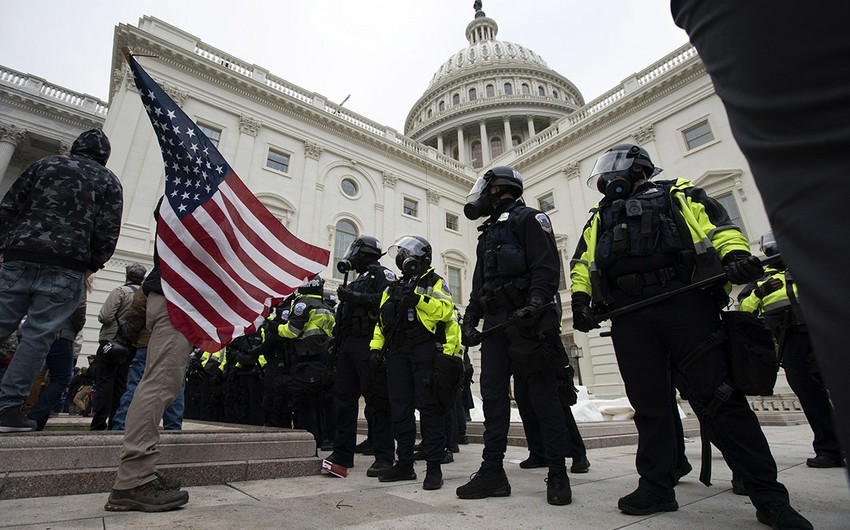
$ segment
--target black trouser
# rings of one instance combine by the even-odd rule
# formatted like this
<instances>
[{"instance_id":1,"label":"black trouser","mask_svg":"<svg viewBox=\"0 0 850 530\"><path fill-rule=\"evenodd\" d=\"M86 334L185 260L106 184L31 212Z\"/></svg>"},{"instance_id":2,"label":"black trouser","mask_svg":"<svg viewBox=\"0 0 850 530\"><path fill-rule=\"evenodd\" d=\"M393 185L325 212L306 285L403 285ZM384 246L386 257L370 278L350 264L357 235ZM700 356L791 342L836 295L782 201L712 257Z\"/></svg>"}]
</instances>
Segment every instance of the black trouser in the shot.
<instances>
[{"instance_id":1,"label":"black trouser","mask_svg":"<svg viewBox=\"0 0 850 530\"><path fill-rule=\"evenodd\" d=\"M370 387L373 383L369 364L370 354L369 343L371 337L349 337L342 341L337 360L336 380L334 389L336 408L336 436L334 440L334 453L342 457L353 457L356 444L357 424L360 396L364 395L368 404L371 400ZM371 434L376 460L392 461L394 449L389 408L386 403L374 403L373 425Z\"/></svg>"},{"instance_id":2,"label":"black trouser","mask_svg":"<svg viewBox=\"0 0 850 530\"><path fill-rule=\"evenodd\" d=\"M790 331L785 335L782 363L789 384L799 399L805 415L814 434L813 447L816 454L834 458L841 458L841 452L836 435L833 419L833 411L828 394L822 382L817 379L822 375L814 360L808 333L799 331Z\"/></svg>"},{"instance_id":3,"label":"black trouser","mask_svg":"<svg viewBox=\"0 0 850 530\"><path fill-rule=\"evenodd\" d=\"M421 451L428 462L438 462L442 460L446 446L446 412L442 410L433 394L431 382L435 354L443 354L432 340L413 345L403 344L390 346L387 356L387 376L393 435L397 444L398 461L413 461L416 427L414 412L418 408L419 414L422 440Z\"/></svg>"},{"instance_id":4,"label":"black trouser","mask_svg":"<svg viewBox=\"0 0 850 530\"><path fill-rule=\"evenodd\" d=\"M101 341L97 353L98 357L93 384L92 417L91 430L112 430L112 420L116 411L120 405L120 401L126 389L130 363L135 353L135 349L131 347L129 356L124 362L118 363L111 362L104 358L102 351L103 345L108 341Z\"/></svg>"},{"instance_id":5,"label":"black trouser","mask_svg":"<svg viewBox=\"0 0 850 530\"><path fill-rule=\"evenodd\" d=\"M540 429L540 425L536 415L527 395L527 385L515 385L514 396L521 419L529 453L541 460L545 460L545 447ZM565 423L570 442L570 449L564 456L574 458L586 456L586 448L570 407L564 406Z\"/></svg>"},{"instance_id":6,"label":"black trouser","mask_svg":"<svg viewBox=\"0 0 850 530\"><path fill-rule=\"evenodd\" d=\"M508 354L509 346L519 339L520 329L516 326L511 326L484 338L481 347L481 365L480 386L485 420L483 460L490 467L501 468L507 446L507 438L510 425L510 379L513 374L518 385L524 386L530 403L537 417L545 449L544 456L550 468L565 468L565 455L572 451L557 386L555 371L546 369L537 370L522 377L522 367L515 366ZM511 315L506 310L485 316L483 330L487 329L508 319Z\"/></svg>"},{"instance_id":7,"label":"black trouser","mask_svg":"<svg viewBox=\"0 0 850 530\"><path fill-rule=\"evenodd\" d=\"M237 371L238 396L236 408L236 423L262 426L265 422L265 413L263 409L263 380L259 372L253 370Z\"/></svg>"},{"instance_id":8,"label":"black trouser","mask_svg":"<svg viewBox=\"0 0 850 530\"><path fill-rule=\"evenodd\" d=\"M636 462L640 486L670 500L675 497L673 489L674 469L677 462L677 437L674 424L673 373L680 359L699 345L720 326L720 317L713 297L702 291L690 291L649 307L615 318L612 324L612 337L619 366L629 400L635 410L634 420L639 434ZM691 363L678 379L682 396L691 396L692 406L700 421L707 421L729 467L743 481L756 508L772 500L788 501L787 489L777 481L777 468L766 439L755 415L744 396L737 391L717 408L712 417L706 418L701 409L712 400L716 389L727 379L728 371L723 346L710 349Z\"/></svg>"},{"instance_id":9,"label":"black trouser","mask_svg":"<svg viewBox=\"0 0 850 530\"><path fill-rule=\"evenodd\" d=\"M264 368L264 388L263 407L265 411L267 425L283 428L292 428L292 405L287 386L287 369L283 354L280 353L271 358Z\"/></svg>"},{"instance_id":10,"label":"black trouser","mask_svg":"<svg viewBox=\"0 0 850 530\"><path fill-rule=\"evenodd\" d=\"M838 279L846 277L850 248L845 243L850 226L850 208L846 207L850 191L850 157L846 156L850 138L850 39L846 38L850 2L831 2L827 17L819 4L788 1L762 2L742 2L738 0L674 0L671 4L676 23L688 32L725 108L733 134L749 164L785 262L805 296L800 299L812 344L835 409L836 429L845 454L850 454L850 359L847 353L847 325L850 320L850 285ZM789 40L786 26L793 20L794 38Z\"/></svg>"},{"instance_id":11,"label":"black trouser","mask_svg":"<svg viewBox=\"0 0 850 530\"><path fill-rule=\"evenodd\" d=\"M459 393L455 403L454 412L458 440L467 435L467 422L466 418L467 410L464 404L463 388Z\"/></svg>"}]
</instances>

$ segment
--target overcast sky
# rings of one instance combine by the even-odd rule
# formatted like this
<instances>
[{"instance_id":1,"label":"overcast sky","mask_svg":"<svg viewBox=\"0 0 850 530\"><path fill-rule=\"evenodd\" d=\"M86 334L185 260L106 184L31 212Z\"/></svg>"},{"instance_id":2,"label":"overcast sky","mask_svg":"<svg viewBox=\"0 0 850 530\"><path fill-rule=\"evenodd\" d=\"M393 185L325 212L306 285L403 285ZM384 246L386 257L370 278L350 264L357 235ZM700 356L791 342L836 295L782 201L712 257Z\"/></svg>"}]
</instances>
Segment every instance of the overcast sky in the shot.
<instances>
[{"instance_id":1,"label":"overcast sky","mask_svg":"<svg viewBox=\"0 0 850 530\"><path fill-rule=\"evenodd\" d=\"M279 77L339 104L350 95L344 106L372 120L402 131L407 113L427 87L434 73L450 56L468 45L463 31L474 16L473 0L188 0L151 0L132 2L125 0L4 0L0 20L0 66L41 77L51 83L105 100L108 96L114 27L120 23L136 25L143 14L153 16L185 30L206 43L250 64L260 65ZM667 0L483 0L483 11L499 25L498 39L526 46L542 57L550 67L573 82L588 102L687 42L687 35L673 24Z\"/></svg>"}]
</instances>

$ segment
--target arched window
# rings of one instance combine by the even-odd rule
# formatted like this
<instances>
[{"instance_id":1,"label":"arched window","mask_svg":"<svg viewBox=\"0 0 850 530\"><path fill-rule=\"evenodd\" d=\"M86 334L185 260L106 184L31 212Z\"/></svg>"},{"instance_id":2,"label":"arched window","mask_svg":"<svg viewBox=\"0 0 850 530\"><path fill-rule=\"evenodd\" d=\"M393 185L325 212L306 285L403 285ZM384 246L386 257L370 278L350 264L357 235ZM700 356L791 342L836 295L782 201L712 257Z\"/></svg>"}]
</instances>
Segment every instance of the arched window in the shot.
<instances>
[{"instance_id":1,"label":"arched window","mask_svg":"<svg viewBox=\"0 0 850 530\"><path fill-rule=\"evenodd\" d=\"M470 88L469 91L469 101L473 101L477 99L477 90L474 88Z\"/></svg>"},{"instance_id":2,"label":"arched window","mask_svg":"<svg viewBox=\"0 0 850 530\"><path fill-rule=\"evenodd\" d=\"M554 99L558 99L558 92L555 90L552 91L552 96Z\"/></svg>"},{"instance_id":3,"label":"arched window","mask_svg":"<svg viewBox=\"0 0 850 530\"><path fill-rule=\"evenodd\" d=\"M513 89L511 83L505 83L504 86L504 94L507 95L512 95L513 93Z\"/></svg>"},{"instance_id":4,"label":"arched window","mask_svg":"<svg viewBox=\"0 0 850 530\"><path fill-rule=\"evenodd\" d=\"M541 96L546 96L545 89L543 86L538 86L538 95Z\"/></svg>"},{"instance_id":5,"label":"arched window","mask_svg":"<svg viewBox=\"0 0 850 530\"><path fill-rule=\"evenodd\" d=\"M453 95L452 100L452 104L454 105L458 105L460 102L460 95L456 93L456 94Z\"/></svg>"},{"instance_id":6,"label":"arched window","mask_svg":"<svg viewBox=\"0 0 850 530\"><path fill-rule=\"evenodd\" d=\"M427 111L427 117L429 120L432 116L432 111L433 110L429 109Z\"/></svg>"},{"instance_id":7,"label":"arched window","mask_svg":"<svg viewBox=\"0 0 850 530\"><path fill-rule=\"evenodd\" d=\"M513 136L512 137L512 146L515 147L521 143L522 143L522 141L520 137L515 135Z\"/></svg>"},{"instance_id":8,"label":"arched window","mask_svg":"<svg viewBox=\"0 0 850 530\"><path fill-rule=\"evenodd\" d=\"M528 84L527 83L523 83L521 86L521 93L524 95L529 95L530 93L530 89Z\"/></svg>"},{"instance_id":9,"label":"arched window","mask_svg":"<svg viewBox=\"0 0 850 530\"><path fill-rule=\"evenodd\" d=\"M477 140L473 142L471 147L472 151L472 164L474 168L480 168L483 166L482 151L482 147L481 142Z\"/></svg>"},{"instance_id":10,"label":"arched window","mask_svg":"<svg viewBox=\"0 0 850 530\"><path fill-rule=\"evenodd\" d=\"M438 105L438 110L441 112L445 110L445 101L443 101L441 100Z\"/></svg>"},{"instance_id":11,"label":"arched window","mask_svg":"<svg viewBox=\"0 0 850 530\"><path fill-rule=\"evenodd\" d=\"M503 147L502 146L502 140L499 136L491 138L490 142L491 152L491 156L494 158L502 154Z\"/></svg>"},{"instance_id":12,"label":"arched window","mask_svg":"<svg viewBox=\"0 0 850 530\"><path fill-rule=\"evenodd\" d=\"M336 225L336 230L334 248L334 259L333 263L337 263L342 259L349 247L358 236L358 232L354 223L347 219L340 219ZM339 272L335 266L333 268L333 277L336 279L343 279L343 274Z\"/></svg>"},{"instance_id":13,"label":"arched window","mask_svg":"<svg viewBox=\"0 0 850 530\"><path fill-rule=\"evenodd\" d=\"M455 160L459 160L459 149L457 145L456 145L452 148L451 153L452 151L452 158Z\"/></svg>"},{"instance_id":14,"label":"arched window","mask_svg":"<svg viewBox=\"0 0 850 530\"><path fill-rule=\"evenodd\" d=\"M490 84L486 85L486 93L487 97L492 97L496 94L495 93L494 85Z\"/></svg>"}]
</instances>

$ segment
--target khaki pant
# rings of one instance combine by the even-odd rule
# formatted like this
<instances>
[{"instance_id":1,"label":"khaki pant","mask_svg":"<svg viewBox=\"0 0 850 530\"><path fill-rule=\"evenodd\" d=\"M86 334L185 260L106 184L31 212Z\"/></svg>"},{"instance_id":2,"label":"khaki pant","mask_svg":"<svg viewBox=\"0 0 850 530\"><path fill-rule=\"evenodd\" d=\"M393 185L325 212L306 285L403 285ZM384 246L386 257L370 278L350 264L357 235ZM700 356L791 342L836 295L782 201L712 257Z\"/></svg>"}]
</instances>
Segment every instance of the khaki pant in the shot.
<instances>
[{"instance_id":1,"label":"khaki pant","mask_svg":"<svg viewBox=\"0 0 850 530\"><path fill-rule=\"evenodd\" d=\"M89 407L91 401L91 397L92 385L84 385L78 390L73 399L74 403L79 410L80 415L85 414Z\"/></svg>"},{"instance_id":2,"label":"khaki pant","mask_svg":"<svg viewBox=\"0 0 850 530\"><path fill-rule=\"evenodd\" d=\"M159 424L165 408L172 403L181 389L188 358L192 351L192 345L181 332L174 328L169 318L164 296L154 292L148 294L146 309L146 327L151 330L146 366L142 379L137 387L126 417L126 426L116 481L113 488L120 490L131 489L155 480L155 466L158 459Z\"/></svg>"}]
</instances>

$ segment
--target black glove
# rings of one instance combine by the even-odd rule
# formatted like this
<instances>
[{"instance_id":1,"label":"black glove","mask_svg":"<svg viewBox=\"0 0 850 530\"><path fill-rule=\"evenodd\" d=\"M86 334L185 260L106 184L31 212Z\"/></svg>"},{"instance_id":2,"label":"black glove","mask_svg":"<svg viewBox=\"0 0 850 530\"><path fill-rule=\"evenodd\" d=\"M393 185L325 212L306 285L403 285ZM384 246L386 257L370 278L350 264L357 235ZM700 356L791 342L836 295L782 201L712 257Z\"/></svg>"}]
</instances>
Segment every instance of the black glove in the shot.
<instances>
[{"instance_id":1,"label":"black glove","mask_svg":"<svg viewBox=\"0 0 850 530\"><path fill-rule=\"evenodd\" d=\"M403 294L399 302L399 307L403 309L415 308L421 299L422 295L412 292L408 292Z\"/></svg>"},{"instance_id":2,"label":"black glove","mask_svg":"<svg viewBox=\"0 0 850 530\"><path fill-rule=\"evenodd\" d=\"M461 341L464 346L470 347L480 345L483 339L482 333L477 330L477 326L480 320L480 316L467 312L463 318Z\"/></svg>"},{"instance_id":3,"label":"black glove","mask_svg":"<svg viewBox=\"0 0 850 530\"><path fill-rule=\"evenodd\" d=\"M775 277L771 277L753 290L754 294L761 299L769 294L778 290L782 288L783 284L781 280Z\"/></svg>"},{"instance_id":4,"label":"black glove","mask_svg":"<svg viewBox=\"0 0 850 530\"><path fill-rule=\"evenodd\" d=\"M759 259L744 251L732 251L725 256L723 261L728 279L732 284L746 284L757 280L764 275L764 271Z\"/></svg>"},{"instance_id":5,"label":"black glove","mask_svg":"<svg viewBox=\"0 0 850 530\"><path fill-rule=\"evenodd\" d=\"M382 371L385 367L385 357L380 350L372 349L370 357L370 366L373 371Z\"/></svg>"},{"instance_id":6,"label":"black glove","mask_svg":"<svg viewBox=\"0 0 850 530\"><path fill-rule=\"evenodd\" d=\"M581 292L575 292L572 296L571 303L573 318L573 328L578 331L583 332L587 332L600 327L594 316L590 305L591 299L588 294Z\"/></svg>"},{"instance_id":7,"label":"black glove","mask_svg":"<svg viewBox=\"0 0 850 530\"><path fill-rule=\"evenodd\" d=\"M342 302L348 302L358 304L360 304L368 302L369 295L365 293L354 291L346 287L339 287L337 291L337 295L338 299Z\"/></svg>"},{"instance_id":8,"label":"black glove","mask_svg":"<svg viewBox=\"0 0 850 530\"><path fill-rule=\"evenodd\" d=\"M537 296L533 296L528 304L518 309L514 313L514 317L518 319L524 319L528 318L538 309L544 305L544 300Z\"/></svg>"}]
</instances>

